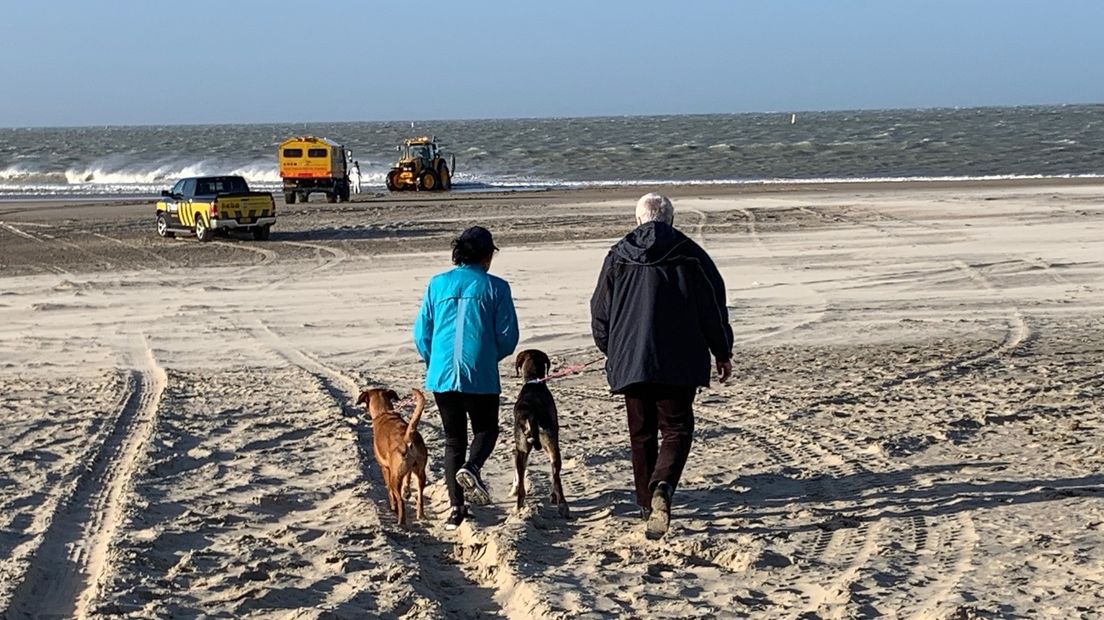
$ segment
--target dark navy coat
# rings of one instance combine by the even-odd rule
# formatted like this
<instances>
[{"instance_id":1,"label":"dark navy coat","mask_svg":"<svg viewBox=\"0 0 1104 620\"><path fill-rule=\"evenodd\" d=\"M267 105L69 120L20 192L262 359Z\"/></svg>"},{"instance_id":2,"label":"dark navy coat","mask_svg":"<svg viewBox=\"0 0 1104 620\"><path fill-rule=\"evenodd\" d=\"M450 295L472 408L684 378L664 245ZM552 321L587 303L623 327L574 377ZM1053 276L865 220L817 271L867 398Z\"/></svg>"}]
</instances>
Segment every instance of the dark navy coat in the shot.
<instances>
[{"instance_id":1,"label":"dark navy coat","mask_svg":"<svg viewBox=\"0 0 1104 620\"><path fill-rule=\"evenodd\" d=\"M591 301L592 331L596 346L607 355L606 372L611 391L618 393L634 383L653 383L680 386L708 386L712 368L710 354L719 361L729 361L732 355L733 337L728 318L725 285L713 261L701 247L672 226L659 222L649 222L638 227L612 247L605 260Z\"/></svg>"}]
</instances>

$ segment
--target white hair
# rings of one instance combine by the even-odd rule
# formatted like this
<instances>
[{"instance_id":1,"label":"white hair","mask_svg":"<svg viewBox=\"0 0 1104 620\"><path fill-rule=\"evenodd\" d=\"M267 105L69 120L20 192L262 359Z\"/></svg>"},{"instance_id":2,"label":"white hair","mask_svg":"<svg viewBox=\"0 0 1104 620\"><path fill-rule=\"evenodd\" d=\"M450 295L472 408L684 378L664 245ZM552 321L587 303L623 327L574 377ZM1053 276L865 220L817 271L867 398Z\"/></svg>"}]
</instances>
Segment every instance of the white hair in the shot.
<instances>
[{"instance_id":1,"label":"white hair","mask_svg":"<svg viewBox=\"0 0 1104 620\"><path fill-rule=\"evenodd\" d=\"M673 225L674 213L674 209L670 200L666 197L657 193L649 193L639 199L636 206L636 221L638 225L653 221L657 221L665 223L669 225Z\"/></svg>"}]
</instances>

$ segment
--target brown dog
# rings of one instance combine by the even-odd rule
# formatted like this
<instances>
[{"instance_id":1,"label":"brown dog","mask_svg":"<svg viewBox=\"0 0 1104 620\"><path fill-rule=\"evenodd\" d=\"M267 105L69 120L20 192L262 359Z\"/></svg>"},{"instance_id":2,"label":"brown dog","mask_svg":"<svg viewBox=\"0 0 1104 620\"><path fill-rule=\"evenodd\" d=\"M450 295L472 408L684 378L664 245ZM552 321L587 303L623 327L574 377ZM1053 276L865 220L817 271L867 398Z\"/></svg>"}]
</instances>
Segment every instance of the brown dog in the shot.
<instances>
[{"instance_id":1,"label":"brown dog","mask_svg":"<svg viewBox=\"0 0 1104 620\"><path fill-rule=\"evenodd\" d=\"M425 407L425 398L421 390L413 390L415 409L408 424L394 409L394 402L398 400L398 395L394 390L370 389L361 393L357 403L365 405L372 421L374 452L388 490L390 507L397 515L399 525L406 525L406 513L404 496L409 486L411 475L415 478L417 486L416 515L418 519L425 519L423 503L428 453L424 440L416 428Z\"/></svg>"},{"instance_id":2,"label":"brown dog","mask_svg":"<svg viewBox=\"0 0 1104 620\"><path fill-rule=\"evenodd\" d=\"M514 406L515 468L514 491L519 511L524 505L525 491L525 471L530 451L543 449L548 455L551 462L553 491L551 500L558 505L559 514L565 518L569 516L569 507L564 495L561 480L562 463L558 435L559 429L557 408L550 390L544 380L552 364L547 355L540 350L530 349L519 353L515 359L516 374L523 377L526 381L519 394Z\"/></svg>"}]
</instances>

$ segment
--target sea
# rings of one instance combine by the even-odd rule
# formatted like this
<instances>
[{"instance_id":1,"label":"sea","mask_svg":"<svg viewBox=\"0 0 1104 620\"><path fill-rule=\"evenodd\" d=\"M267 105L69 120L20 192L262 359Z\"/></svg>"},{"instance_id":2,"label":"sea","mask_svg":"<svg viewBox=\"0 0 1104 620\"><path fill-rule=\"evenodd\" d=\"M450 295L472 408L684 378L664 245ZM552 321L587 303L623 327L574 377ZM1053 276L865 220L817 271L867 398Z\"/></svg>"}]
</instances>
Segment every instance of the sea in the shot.
<instances>
[{"instance_id":1,"label":"sea","mask_svg":"<svg viewBox=\"0 0 1104 620\"><path fill-rule=\"evenodd\" d=\"M134 197L154 195L186 175L243 174L255 189L277 190L280 183L276 162L277 145L288 137L306 135L329 138L350 147L361 168L366 191L383 190L385 173L397 158L396 146L413 135L435 135L455 159L454 187L461 191L593 187L624 185L778 183L1093 177L1104 175L1104 105L1047 106L649 116L426 121L37 128L0 128L0 199L71 197Z\"/></svg>"}]
</instances>

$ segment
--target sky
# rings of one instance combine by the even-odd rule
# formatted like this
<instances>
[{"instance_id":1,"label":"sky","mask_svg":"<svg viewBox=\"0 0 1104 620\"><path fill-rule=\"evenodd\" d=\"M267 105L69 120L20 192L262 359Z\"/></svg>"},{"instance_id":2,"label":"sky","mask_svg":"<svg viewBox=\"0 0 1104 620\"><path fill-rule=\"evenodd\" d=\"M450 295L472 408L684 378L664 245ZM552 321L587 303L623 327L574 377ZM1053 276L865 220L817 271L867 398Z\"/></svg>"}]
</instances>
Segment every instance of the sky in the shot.
<instances>
[{"instance_id":1,"label":"sky","mask_svg":"<svg viewBox=\"0 0 1104 620\"><path fill-rule=\"evenodd\" d=\"M1104 102L1104 3L1099 0L761 0L658 0L385 2L345 0L190 0L184 3L155 0L0 0L0 127L399 120L716 113Z\"/></svg>"}]
</instances>

